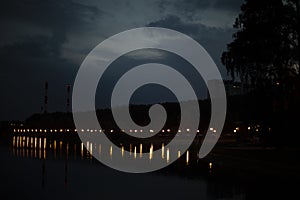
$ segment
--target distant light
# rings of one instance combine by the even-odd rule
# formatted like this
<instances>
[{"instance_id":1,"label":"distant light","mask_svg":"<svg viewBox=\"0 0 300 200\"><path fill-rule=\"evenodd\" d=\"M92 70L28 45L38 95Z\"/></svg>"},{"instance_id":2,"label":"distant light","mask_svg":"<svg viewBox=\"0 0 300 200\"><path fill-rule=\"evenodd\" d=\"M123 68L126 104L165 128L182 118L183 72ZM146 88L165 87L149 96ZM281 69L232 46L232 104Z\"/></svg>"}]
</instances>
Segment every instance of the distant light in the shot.
<instances>
[{"instance_id":1,"label":"distant light","mask_svg":"<svg viewBox=\"0 0 300 200\"><path fill-rule=\"evenodd\" d=\"M162 132L165 132L163 129Z\"/></svg>"},{"instance_id":2,"label":"distant light","mask_svg":"<svg viewBox=\"0 0 300 200\"><path fill-rule=\"evenodd\" d=\"M178 132L181 133L181 130L179 128Z\"/></svg>"},{"instance_id":3,"label":"distant light","mask_svg":"<svg viewBox=\"0 0 300 200\"><path fill-rule=\"evenodd\" d=\"M150 132L153 133L155 131L151 129L150 128Z\"/></svg>"},{"instance_id":4,"label":"distant light","mask_svg":"<svg viewBox=\"0 0 300 200\"><path fill-rule=\"evenodd\" d=\"M110 132L113 133L114 132L111 128Z\"/></svg>"},{"instance_id":5,"label":"distant light","mask_svg":"<svg viewBox=\"0 0 300 200\"><path fill-rule=\"evenodd\" d=\"M167 129L167 132L170 132L170 129Z\"/></svg>"},{"instance_id":6,"label":"distant light","mask_svg":"<svg viewBox=\"0 0 300 200\"><path fill-rule=\"evenodd\" d=\"M197 134L198 133L201 131L197 130Z\"/></svg>"},{"instance_id":7,"label":"distant light","mask_svg":"<svg viewBox=\"0 0 300 200\"><path fill-rule=\"evenodd\" d=\"M143 130L140 130L140 132L143 132Z\"/></svg>"},{"instance_id":8,"label":"distant light","mask_svg":"<svg viewBox=\"0 0 300 200\"><path fill-rule=\"evenodd\" d=\"M256 129L256 133L257 132L260 130Z\"/></svg>"},{"instance_id":9,"label":"distant light","mask_svg":"<svg viewBox=\"0 0 300 200\"><path fill-rule=\"evenodd\" d=\"M84 132L84 129L81 129L81 132Z\"/></svg>"},{"instance_id":10,"label":"distant light","mask_svg":"<svg viewBox=\"0 0 300 200\"><path fill-rule=\"evenodd\" d=\"M238 130L234 130L234 133L238 132L236 131Z\"/></svg>"},{"instance_id":11,"label":"distant light","mask_svg":"<svg viewBox=\"0 0 300 200\"><path fill-rule=\"evenodd\" d=\"M91 134L93 131L94 130L90 130Z\"/></svg>"},{"instance_id":12,"label":"distant light","mask_svg":"<svg viewBox=\"0 0 300 200\"><path fill-rule=\"evenodd\" d=\"M67 129L67 132L69 132L69 129Z\"/></svg>"},{"instance_id":13,"label":"distant light","mask_svg":"<svg viewBox=\"0 0 300 200\"><path fill-rule=\"evenodd\" d=\"M216 133L216 130L214 128L213 132Z\"/></svg>"},{"instance_id":14,"label":"distant light","mask_svg":"<svg viewBox=\"0 0 300 200\"><path fill-rule=\"evenodd\" d=\"M212 169L212 163L210 161L209 165L209 169Z\"/></svg>"},{"instance_id":15,"label":"distant light","mask_svg":"<svg viewBox=\"0 0 300 200\"><path fill-rule=\"evenodd\" d=\"M280 83L278 82L276 82L276 85L280 85Z\"/></svg>"},{"instance_id":16,"label":"distant light","mask_svg":"<svg viewBox=\"0 0 300 200\"><path fill-rule=\"evenodd\" d=\"M134 130L135 133L137 133L137 130Z\"/></svg>"},{"instance_id":17,"label":"distant light","mask_svg":"<svg viewBox=\"0 0 300 200\"><path fill-rule=\"evenodd\" d=\"M132 132L131 128L129 131L130 132Z\"/></svg>"},{"instance_id":18,"label":"distant light","mask_svg":"<svg viewBox=\"0 0 300 200\"><path fill-rule=\"evenodd\" d=\"M191 129L186 129L187 132L191 131L189 130Z\"/></svg>"},{"instance_id":19,"label":"distant light","mask_svg":"<svg viewBox=\"0 0 300 200\"><path fill-rule=\"evenodd\" d=\"M213 128L208 129L211 131L213 131Z\"/></svg>"},{"instance_id":20,"label":"distant light","mask_svg":"<svg viewBox=\"0 0 300 200\"><path fill-rule=\"evenodd\" d=\"M188 166L189 162L189 151L187 151L186 154L186 163Z\"/></svg>"},{"instance_id":21,"label":"distant light","mask_svg":"<svg viewBox=\"0 0 300 200\"><path fill-rule=\"evenodd\" d=\"M236 127L236 130L239 131L239 127Z\"/></svg>"},{"instance_id":22,"label":"distant light","mask_svg":"<svg viewBox=\"0 0 300 200\"><path fill-rule=\"evenodd\" d=\"M249 130L252 128L249 126L248 129Z\"/></svg>"}]
</instances>

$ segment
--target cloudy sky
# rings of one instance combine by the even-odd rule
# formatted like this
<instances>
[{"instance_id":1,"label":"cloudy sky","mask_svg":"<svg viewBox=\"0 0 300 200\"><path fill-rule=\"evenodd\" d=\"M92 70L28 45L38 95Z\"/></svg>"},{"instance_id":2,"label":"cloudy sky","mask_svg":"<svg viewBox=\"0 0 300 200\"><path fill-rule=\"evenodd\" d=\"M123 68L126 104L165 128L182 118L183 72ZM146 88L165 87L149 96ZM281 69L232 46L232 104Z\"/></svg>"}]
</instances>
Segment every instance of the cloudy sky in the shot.
<instances>
[{"instance_id":1,"label":"cloudy sky","mask_svg":"<svg viewBox=\"0 0 300 200\"><path fill-rule=\"evenodd\" d=\"M49 81L49 111L66 111L66 84L73 84L80 65L87 54L98 44L109 37L122 31L138 27L151 26L168 28L176 30L188 35L200 43L207 50L218 66L224 78L228 78L224 67L220 63L220 55L232 39L232 25L244 0L130 0L42 0L11 0L2 3L0 10L1 33L0 42L0 89L1 93L0 104L0 120L17 119L24 119L36 112L40 112L43 105L44 87L45 80Z\"/></svg>"}]
</instances>

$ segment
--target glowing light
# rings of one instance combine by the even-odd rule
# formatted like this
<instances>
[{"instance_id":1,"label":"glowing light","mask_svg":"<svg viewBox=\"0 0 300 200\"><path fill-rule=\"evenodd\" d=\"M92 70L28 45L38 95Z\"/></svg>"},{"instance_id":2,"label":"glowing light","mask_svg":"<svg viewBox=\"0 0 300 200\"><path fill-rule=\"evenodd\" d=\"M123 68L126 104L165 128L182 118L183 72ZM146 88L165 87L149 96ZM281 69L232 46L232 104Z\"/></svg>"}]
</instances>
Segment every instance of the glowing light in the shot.
<instances>
[{"instance_id":1,"label":"glowing light","mask_svg":"<svg viewBox=\"0 0 300 200\"><path fill-rule=\"evenodd\" d=\"M83 149L84 151L83 147L83 143L81 143L81 158L83 158Z\"/></svg>"},{"instance_id":2,"label":"glowing light","mask_svg":"<svg viewBox=\"0 0 300 200\"><path fill-rule=\"evenodd\" d=\"M252 128L249 126L248 129L249 130Z\"/></svg>"},{"instance_id":3,"label":"glowing light","mask_svg":"<svg viewBox=\"0 0 300 200\"><path fill-rule=\"evenodd\" d=\"M150 132L153 133L155 131L151 129L150 128Z\"/></svg>"},{"instance_id":4,"label":"glowing light","mask_svg":"<svg viewBox=\"0 0 300 200\"><path fill-rule=\"evenodd\" d=\"M167 129L167 132L170 132L170 129Z\"/></svg>"},{"instance_id":5,"label":"glowing light","mask_svg":"<svg viewBox=\"0 0 300 200\"><path fill-rule=\"evenodd\" d=\"M213 131L213 128L208 129L211 131Z\"/></svg>"},{"instance_id":6,"label":"glowing light","mask_svg":"<svg viewBox=\"0 0 300 200\"><path fill-rule=\"evenodd\" d=\"M166 131L162 130L163 133Z\"/></svg>"},{"instance_id":7,"label":"glowing light","mask_svg":"<svg viewBox=\"0 0 300 200\"><path fill-rule=\"evenodd\" d=\"M191 129L186 129L187 132L191 131L189 130Z\"/></svg>"},{"instance_id":8,"label":"glowing light","mask_svg":"<svg viewBox=\"0 0 300 200\"><path fill-rule=\"evenodd\" d=\"M140 159L142 156L142 144L140 144Z\"/></svg>"},{"instance_id":9,"label":"glowing light","mask_svg":"<svg viewBox=\"0 0 300 200\"><path fill-rule=\"evenodd\" d=\"M213 132L216 133L216 130L214 128Z\"/></svg>"},{"instance_id":10,"label":"glowing light","mask_svg":"<svg viewBox=\"0 0 300 200\"><path fill-rule=\"evenodd\" d=\"M63 129L60 129L60 132L63 132Z\"/></svg>"},{"instance_id":11,"label":"glowing light","mask_svg":"<svg viewBox=\"0 0 300 200\"><path fill-rule=\"evenodd\" d=\"M84 129L81 129L81 132L84 132Z\"/></svg>"},{"instance_id":12,"label":"glowing light","mask_svg":"<svg viewBox=\"0 0 300 200\"><path fill-rule=\"evenodd\" d=\"M69 132L69 129L65 130L68 132Z\"/></svg>"},{"instance_id":13,"label":"glowing light","mask_svg":"<svg viewBox=\"0 0 300 200\"><path fill-rule=\"evenodd\" d=\"M130 156L132 152L132 144L130 144Z\"/></svg>"},{"instance_id":14,"label":"glowing light","mask_svg":"<svg viewBox=\"0 0 300 200\"><path fill-rule=\"evenodd\" d=\"M234 133L238 132L236 131L238 130L234 130Z\"/></svg>"},{"instance_id":15,"label":"glowing light","mask_svg":"<svg viewBox=\"0 0 300 200\"><path fill-rule=\"evenodd\" d=\"M180 158L181 154L180 150L179 152L178 150L177 157Z\"/></svg>"},{"instance_id":16,"label":"glowing light","mask_svg":"<svg viewBox=\"0 0 300 200\"><path fill-rule=\"evenodd\" d=\"M167 148L167 156L166 160L167 158L167 163L168 163L170 158L169 153L169 148Z\"/></svg>"},{"instance_id":17,"label":"glowing light","mask_svg":"<svg viewBox=\"0 0 300 200\"><path fill-rule=\"evenodd\" d=\"M149 159L152 160L153 156L153 144L151 144L149 155Z\"/></svg>"},{"instance_id":18,"label":"glowing light","mask_svg":"<svg viewBox=\"0 0 300 200\"><path fill-rule=\"evenodd\" d=\"M236 127L236 130L239 131L239 127Z\"/></svg>"},{"instance_id":19,"label":"glowing light","mask_svg":"<svg viewBox=\"0 0 300 200\"><path fill-rule=\"evenodd\" d=\"M136 160L136 145L134 148L134 157Z\"/></svg>"},{"instance_id":20,"label":"glowing light","mask_svg":"<svg viewBox=\"0 0 300 200\"><path fill-rule=\"evenodd\" d=\"M164 143L162 143L162 159L164 159Z\"/></svg>"},{"instance_id":21,"label":"glowing light","mask_svg":"<svg viewBox=\"0 0 300 200\"><path fill-rule=\"evenodd\" d=\"M186 163L188 166L189 162L189 151L187 151L186 154Z\"/></svg>"},{"instance_id":22,"label":"glowing light","mask_svg":"<svg viewBox=\"0 0 300 200\"><path fill-rule=\"evenodd\" d=\"M197 134L198 133L201 131L197 130Z\"/></svg>"},{"instance_id":23,"label":"glowing light","mask_svg":"<svg viewBox=\"0 0 300 200\"><path fill-rule=\"evenodd\" d=\"M140 130L140 132L143 132L143 130Z\"/></svg>"},{"instance_id":24,"label":"glowing light","mask_svg":"<svg viewBox=\"0 0 300 200\"><path fill-rule=\"evenodd\" d=\"M111 144L109 153L111 158L112 158L113 150L113 148Z\"/></svg>"},{"instance_id":25,"label":"glowing light","mask_svg":"<svg viewBox=\"0 0 300 200\"><path fill-rule=\"evenodd\" d=\"M111 130L109 131L112 133L115 131Z\"/></svg>"},{"instance_id":26,"label":"glowing light","mask_svg":"<svg viewBox=\"0 0 300 200\"><path fill-rule=\"evenodd\" d=\"M181 130L179 128L178 132L181 133Z\"/></svg>"},{"instance_id":27,"label":"glowing light","mask_svg":"<svg viewBox=\"0 0 300 200\"><path fill-rule=\"evenodd\" d=\"M91 134L93 131L94 130L90 130Z\"/></svg>"},{"instance_id":28,"label":"glowing light","mask_svg":"<svg viewBox=\"0 0 300 200\"><path fill-rule=\"evenodd\" d=\"M137 130L134 130L135 133L137 133Z\"/></svg>"},{"instance_id":29,"label":"glowing light","mask_svg":"<svg viewBox=\"0 0 300 200\"><path fill-rule=\"evenodd\" d=\"M121 149L121 154L123 158L124 156L124 146L122 146Z\"/></svg>"},{"instance_id":30,"label":"glowing light","mask_svg":"<svg viewBox=\"0 0 300 200\"><path fill-rule=\"evenodd\" d=\"M94 144L90 143L90 154L92 158L93 150L93 145Z\"/></svg>"},{"instance_id":31,"label":"glowing light","mask_svg":"<svg viewBox=\"0 0 300 200\"><path fill-rule=\"evenodd\" d=\"M209 165L209 169L212 169L212 163L210 161Z\"/></svg>"}]
</instances>

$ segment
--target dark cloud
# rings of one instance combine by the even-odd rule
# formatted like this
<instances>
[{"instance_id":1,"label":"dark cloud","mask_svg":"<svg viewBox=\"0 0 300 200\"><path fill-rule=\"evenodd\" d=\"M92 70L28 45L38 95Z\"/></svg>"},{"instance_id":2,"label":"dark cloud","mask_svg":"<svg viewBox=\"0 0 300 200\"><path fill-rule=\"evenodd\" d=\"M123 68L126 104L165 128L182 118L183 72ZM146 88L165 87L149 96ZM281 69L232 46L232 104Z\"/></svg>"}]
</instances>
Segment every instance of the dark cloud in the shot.
<instances>
[{"instance_id":1,"label":"dark cloud","mask_svg":"<svg viewBox=\"0 0 300 200\"><path fill-rule=\"evenodd\" d=\"M180 0L159 0L153 1L143 0L78 0L74 1L68 0L10 0L1 3L0 12L1 35L0 40L0 91L2 95L0 101L0 119L23 119L32 113L40 111L43 95L43 84L45 80L49 81L50 103L49 107L52 111L64 110L65 84L74 82L77 71L85 55L95 46L109 36L128 29L144 26L155 26L169 28L182 32L192 37L205 47L222 71L223 68L218 60L222 51L230 40L232 31L229 27L238 11L242 0L192 0L188 1ZM204 13L209 9L209 14Z\"/></svg>"},{"instance_id":2,"label":"dark cloud","mask_svg":"<svg viewBox=\"0 0 300 200\"><path fill-rule=\"evenodd\" d=\"M190 22L186 22L179 18L180 17L170 15L165 18L158 21L152 22L146 26L161 27L173 29L186 34L193 38L203 46L208 52L214 60L217 65L224 76L226 75L226 71L224 67L220 61L220 57L222 53L225 49L227 44L231 39L233 29L227 29L211 27L208 27L200 23Z\"/></svg>"}]
</instances>

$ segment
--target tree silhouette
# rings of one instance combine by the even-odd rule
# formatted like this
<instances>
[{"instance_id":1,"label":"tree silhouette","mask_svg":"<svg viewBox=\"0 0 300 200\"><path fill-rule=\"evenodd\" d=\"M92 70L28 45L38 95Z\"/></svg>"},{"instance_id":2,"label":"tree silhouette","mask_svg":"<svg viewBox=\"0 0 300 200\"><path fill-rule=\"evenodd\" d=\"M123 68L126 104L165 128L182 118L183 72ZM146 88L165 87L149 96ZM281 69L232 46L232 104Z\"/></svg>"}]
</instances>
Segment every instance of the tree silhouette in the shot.
<instances>
[{"instance_id":1,"label":"tree silhouette","mask_svg":"<svg viewBox=\"0 0 300 200\"><path fill-rule=\"evenodd\" d=\"M241 7L241 12L236 19L233 27L237 30L233 35L233 41L227 45L227 51L223 52L221 60L234 80L237 76L243 84L250 85L253 89L252 104L257 105L257 116L263 116L259 119L263 123L268 123L272 126L273 134L277 144L283 142L283 138L278 135L287 132L292 133L297 132L298 127L299 101L300 78L299 67L299 0L246 0ZM294 137L299 137L295 133ZM268 114L262 115L264 113Z\"/></svg>"},{"instance_id":2,"label":"tree silhouette","mask_svg":"<svg viewBox=\"0 0 300 200\"><path fill-rule=\"evenodd\" d=\"M283 2L280 0L263 0L259 1L253 0L247 0L241 7L241 11L234 24L234 28L237 29L233 36L234 41L227 45L227 51L223 52L221 60L234 80L237 75L243 83L250 84L256 88L267 88L281 84L283 87L288 83L290 78L294 76L299 76L299 49L298 38L299 30L298 26L299 14L299 0L290 0Z\"/></svg>"}]
</instances>

